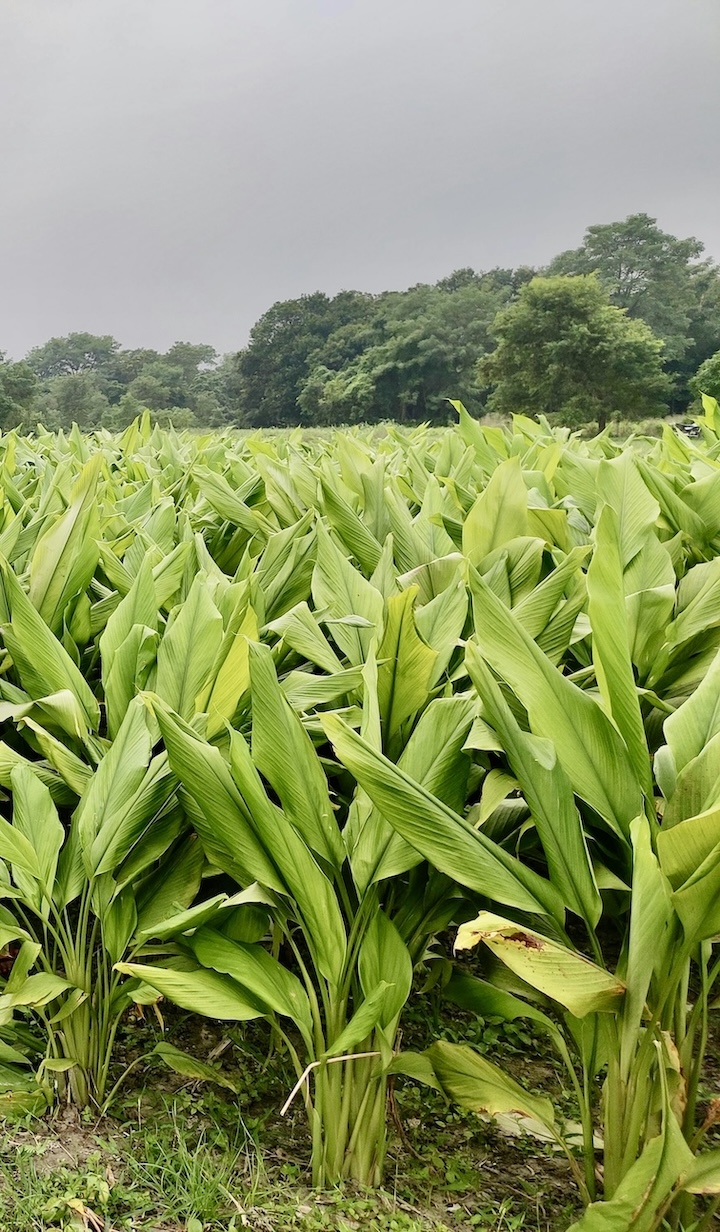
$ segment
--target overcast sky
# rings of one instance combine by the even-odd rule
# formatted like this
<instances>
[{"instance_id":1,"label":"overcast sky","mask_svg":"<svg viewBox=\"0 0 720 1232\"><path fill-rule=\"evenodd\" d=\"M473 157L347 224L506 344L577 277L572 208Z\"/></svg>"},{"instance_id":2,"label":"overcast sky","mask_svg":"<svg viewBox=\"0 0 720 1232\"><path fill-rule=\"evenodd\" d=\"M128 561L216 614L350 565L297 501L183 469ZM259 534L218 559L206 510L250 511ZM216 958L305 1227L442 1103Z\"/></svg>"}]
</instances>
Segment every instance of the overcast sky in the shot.
<instances>
[{"instance_id":1,"label":"overcast sky","mask_svg":"<svg viewBox=\"0 0 720 1232\"><path fill-rule=\"evenodd\" d=\"M434 280L461 266L539 264L580 241L586 226L645 210L674 235L700 237L710 255L720 260L720 0L0 0L0 349L17 359L31 346L74 330L114 334L124 346L168 347L175 339L209 342L225 353L245 344L251 324L275 301L319 289L357 288L374 292Z\"/></svg>"}]
</instances>

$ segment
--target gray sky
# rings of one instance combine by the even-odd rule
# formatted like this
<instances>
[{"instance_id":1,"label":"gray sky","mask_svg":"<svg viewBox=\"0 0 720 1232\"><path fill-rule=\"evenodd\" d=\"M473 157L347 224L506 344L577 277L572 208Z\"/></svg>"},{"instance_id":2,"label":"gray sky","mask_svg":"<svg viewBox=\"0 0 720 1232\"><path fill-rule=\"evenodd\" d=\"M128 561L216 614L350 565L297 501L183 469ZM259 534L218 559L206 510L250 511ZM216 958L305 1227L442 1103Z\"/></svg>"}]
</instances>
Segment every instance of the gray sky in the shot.
<instances>
[{"instance_id":1,"label":"gray sky","mask_svg":"<svg viewBox=\"0 0 720 1232\"><path fill-rule=\"evenodd\" d=\"M225 352L242 346L254 321L275 301L318 289L379 291L434 280L461 266L537 264L580 242L586 226L646 210L674 235L695 235L720 260L720 0L0 0L0 347L17 359L31 346L73 330L115 334L123 345L165 348L177 339L208 342Z\"/></svg>"}]
</instances>

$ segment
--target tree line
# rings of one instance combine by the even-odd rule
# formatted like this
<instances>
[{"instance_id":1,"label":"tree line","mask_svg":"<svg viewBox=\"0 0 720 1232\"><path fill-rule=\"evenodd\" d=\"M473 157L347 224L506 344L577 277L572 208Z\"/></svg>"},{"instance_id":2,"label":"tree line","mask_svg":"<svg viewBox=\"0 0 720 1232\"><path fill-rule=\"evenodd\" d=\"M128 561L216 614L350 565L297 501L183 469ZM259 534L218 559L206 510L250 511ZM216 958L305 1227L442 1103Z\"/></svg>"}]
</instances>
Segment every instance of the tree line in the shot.
<instances>
[{"instance_id":1,"label":"tree line","mask_svg":"<svg viewBox=\"0 0 720 1232\"><path fill-rule=\"evenodd\" d=\"M385 422L447 422L449 398L459 398L475 411L546 413L568 424L684 412L702 391L720 397L720 267L705 257L702 242L665 234L648 214L635 214L620 222L589 227L579 248L561 253L545 268L460 269L435 283L375 295L348 290L331 297L320 291L276 303L255 323L246 348L221 358L211 345L177 342L165 353L144 349L123 349L113 337L76 333L35 348L19 363L0 362L0 427L31 425L124 428L143 408L179 427L232 425L248 427Z\"/></svg>"}]
</instances>

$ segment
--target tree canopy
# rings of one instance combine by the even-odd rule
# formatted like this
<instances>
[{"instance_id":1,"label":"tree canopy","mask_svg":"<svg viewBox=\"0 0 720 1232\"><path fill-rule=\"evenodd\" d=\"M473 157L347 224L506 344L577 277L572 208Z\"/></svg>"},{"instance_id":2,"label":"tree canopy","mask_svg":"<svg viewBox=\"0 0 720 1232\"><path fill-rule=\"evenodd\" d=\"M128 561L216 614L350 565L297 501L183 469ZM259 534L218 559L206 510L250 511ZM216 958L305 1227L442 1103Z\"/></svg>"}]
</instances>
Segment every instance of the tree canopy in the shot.
<instances>
[{"instance_id":1,"label":"tree canopy","mask_svg":"<svg viewBox=\"0 0 720 1232\"><path fill-rule=\"evenodd\" d=\"M23 363L0 366L0 426L31 425L122 428L146 408L157 419L183 425L262 427L370 422L446 422L450 414L448 399L461 399L477 413L509 407L531 412L529 389L537 404L576 421L613 413L684 412L699 389L698 370L717 387L707 362L720 351L720 268L705 257L702 242L665 233L651 216L640 212L620 221L589 227L580 246L557 255L547 268L457 269L434 283L375 294L346 289L332 296L318 291L274 303L253 326L246 347L221 358L210 344L177 340L165 353L150 348L124 348L113 336L74 332L31 349ZM538 293L537 276L578 282L576 288L546 294L544 310L549 341L539 351L551 366L543 373L528 360L524 379L501 370L508 320L517 330ZM593 300L592 323L581 328L574 312ZM621 373L641 372L645 364L646 394L641 396L636 378L623 382ZM518 317L505 315L520 303L524 308ZM605 352L612 343L618 349L614 360Z\"/></svg>"},{"instance_id":2,"label":"tree canopy","mask_svg":"<svg viewBox=\"0 0 720 1232\"><path fill-rule=\"evenodd\" d=\"M720 401L720 350L703 362L690 382L690 388L695 397L699 400L703 394L710 396Z\"/></svg>"},{"instance_id":3,"label":"tree canopy","mask_svg":"<svg viewBox=\"0 0 720 1232\"><path fill-rule=\"evenodd\" d=\"M720 347L720 279L717 266L702 257L704 245L694 237L682 239L660 230L655 219L644 213L631 215L623 221L589 227L579 248L562 253L551 262L546 273L576 275L596 272L614 305L626 309L630 318L644 321L663 342L666 369L673 377L673 407L679 410L687 403L688 381L700 363Z\"/></svg>"},{"instance_id":4,"label":"tree canopy","mask_svg":"<svg viewBox=\"0 0 720 1232\"><path fill-rule=\"evenodd\" d=\"M664 413L671 384L662 367L662 344L643 321L630 319L626 309L613 306L596 275L573 276L538 277L522 288L516 300L495 320L496 349L480 365L481 375L495 386L488 403L491 409L503 412L521 411L556 416L570 425L595 420L602 430L610 416L636 417Z\"/></svg>"}]
</instances>

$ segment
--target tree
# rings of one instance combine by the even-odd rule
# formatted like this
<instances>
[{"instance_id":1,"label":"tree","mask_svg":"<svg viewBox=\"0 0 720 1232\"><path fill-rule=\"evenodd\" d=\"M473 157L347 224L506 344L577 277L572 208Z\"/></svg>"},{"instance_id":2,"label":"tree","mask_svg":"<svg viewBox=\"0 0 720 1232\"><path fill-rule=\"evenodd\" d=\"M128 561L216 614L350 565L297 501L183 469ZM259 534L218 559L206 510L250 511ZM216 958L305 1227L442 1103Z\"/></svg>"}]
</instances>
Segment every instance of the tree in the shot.
<instances>
[{"instance_id":1,"label":"tree","mask_svg":"<svg viewBox=\"0 0 720 1232\"><path fill-rule=\"evenodd\" d=\"M671 381L662 370L662 344L642 321L630 319L626 311L611 305L596 275L571 277L536 278L522 288L517 300L498 316L492 329L498 341L497 349L480 364L480 377L496 386L487 405L496 411L552 414L571 424L596 420L601 431L610 416L635 417L664 413Z\"/></svg>"},{"instance_id":2,"label":"tree","mask_svg":"<svg viewBox=\"0 0 720 1232\"><path fill-rule=\"evenodd\" d=\"M208 344L194 344L187 342L178 341L164 354L163 359L167 364L181 368L188 383L193 380L201 369L206 370L213 367L217 361L218 357L216 350Z\"/></svg>"},{"instance_id":3,"label":"tree","mask_svg":"<svg viewBox=\"0 0 720 1232\"><path fill-rule=\"evenodd\" d=\"M51 338L44 346L33 348L26 357L26 362L38 377L46 379L58 376L99 370L110 362L120 348L120 344L110 335L98 336L87 333L72 333L67 336Z\"/></svg>"},{"instance_id":4,"label":"tree","mask_svg":"<svg viewBox=\"0 0 720 1232\"><path fill-rule=\"evenodd\" d=\"M277 303L263 315L252 329L248 347L237 356L241 399L240 408L242 421L255 426L279 426L298 422L299 415L297 401L304 382L309 374L309 360L336 329L348 324L368 319L373 311L373 297L352 291L340 293L332 299L320 292Z\"/></svg>"},{"instance_id":5,"label":"tree","mask_svg":"<svg viewBox=\"0 0 720 1232\"><path fill-rule=\"evenodd\" d=\"M163 410L169 407L186 405L188 393L186 376L181 366L168 363L164 358L145 365L128 387L128 392L142 404L152 410Z\"/></svg>"},{"instance_id":6,"label":"tree","mask_svg":"<svg viewBox=\"0 0 720 1232\"><path fill-rule=\"evenodd\" d=\"M448 397L477 403L481 392L476 373L477 358L493 346L489 329L498 311L512 296L511 281L462 269L435 286L419 285L401 293L387 293L377 298L372 319L336 329L307 362L310 370L297 399L307 422L332 423L387 420L445 422L448 415Z\"/></svg>"},{"instance_id":7,"label":"tree","mask_svg":"<svg viewBox=\"0 0 720 1232\"><path fill-rule=\"evenodd\" d=\"M596 272L613 305L626 309L630 318L643 320L665 344L665 360L670 363L678 363L693 344L692 328L704 278L718 274L711 262L700 260L705 246L695 238L680 239L659 229L655 219L644 213L638 213L620 222L590 226L579 249L565 251L553 260L547 270L548 275L580 275Z\"/></svg>"},{"instance_id":8,"label":"tree","mask_svg":"<svg viewBox=\"0 0 720 1232\"><path fill-rule=\"evenodd\" d=\"M4 430L23 424L32 412L38 379L26 363L5 363L4 355L0 351L0 429Z\"/></svg>"},{"instance_id":9,"label":"tree","mask_svg":"<svg viewBox=\"0 0 720 1232\"><path fill-rule=\"evenodd\" d=\"M699 401L703 393L720 401L720 350L701 364L696 373L689 382L691 393Z\"/></svg>"},{"instance_id":10,"label":"tree","mask_svg":"<svg viewBox=\"0 0 720 1232\"><path fill-rule=\"evenodd\" d=\"M53 380L45 383L37 398L39 416L48 428L68 427L76 422L81 429L90 430L99 426L106 416L110 403L98 385L97 379L92 371L77 371L58 376Z\"/></svg>"}]
</instances>

